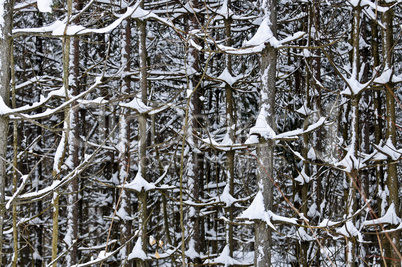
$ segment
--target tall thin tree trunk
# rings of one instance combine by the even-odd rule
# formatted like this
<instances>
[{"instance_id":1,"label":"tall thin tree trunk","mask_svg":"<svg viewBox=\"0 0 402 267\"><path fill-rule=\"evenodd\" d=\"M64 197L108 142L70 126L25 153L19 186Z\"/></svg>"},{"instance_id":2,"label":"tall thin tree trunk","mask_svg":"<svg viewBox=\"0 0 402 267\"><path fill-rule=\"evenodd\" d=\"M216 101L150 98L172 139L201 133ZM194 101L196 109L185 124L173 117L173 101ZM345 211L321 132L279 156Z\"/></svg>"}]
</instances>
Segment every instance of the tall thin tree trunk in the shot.
<instances>
[{"instance_id":1,"label":"tall thin tree trunk","mask_svg":"<svg viewBox=\"0 0 402 267\"><path fill-rule=\"evenodd\" d=\"M387 140L391 140L392 144L396 147L396 125L395 102L395 91L394 84L390 81L385 84L386 96L386 136ZM385 27L383 31L383 47L384 53L385 69L392 69L393 59L393 47L394 43L393 36L393 20L394 16L392 7L383 14L383 23ZM388 188L389 193L388 198L388 208L394 208L396 214L398 217L400 213L399 198L399 185L397 171L397 164L393 163L393 159L389 159L387 169L387 178L386 185ZM390 240L387 239L385 249L386 249L387 263L391 266L400 266L400 262L402 258L400 258L400 230L389 233ZM390 5L394 3L386 3Z\"/></svg>"},{"instance_id":2,"label":"tall thin tree trunk","mask_svg":"<svg viewBox=\"0 0 402 267\"><path fill-rule=\"evenodd\" d=\"M260 115L272 129L275 129L275 107L276 85L276 72L277 50L268 43L261 56L261 78L262 78ZM261 164L258 168L257 173L257 178L258 190L262 193L265 212L273 209L273 187L274 165L274 151L275 141L271 139L266 140L262 137L257 148L257 156ZM272 243L271 230L265 221L256 221L255 226L255 266L271 266L271 257ZM277 0L268 0L263 7L265 17L270 21L268 24L274 36L276 36L277 18Z\"/></svg>"}]
</instances>

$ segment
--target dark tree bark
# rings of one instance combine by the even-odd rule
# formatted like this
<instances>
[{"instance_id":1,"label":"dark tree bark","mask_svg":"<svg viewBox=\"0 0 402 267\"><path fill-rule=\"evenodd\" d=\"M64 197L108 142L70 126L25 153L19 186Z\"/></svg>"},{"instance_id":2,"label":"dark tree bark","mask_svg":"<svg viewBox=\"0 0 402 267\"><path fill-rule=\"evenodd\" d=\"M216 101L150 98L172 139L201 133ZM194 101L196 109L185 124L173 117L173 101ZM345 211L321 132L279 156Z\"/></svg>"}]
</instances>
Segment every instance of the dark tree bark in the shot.
<instances>
[{"instance_id":1,"label":"dark tree bark","mask_svg":"<svg viewBox=\"0 0 402 267\"><path fill-rule=\"evenodd\" d=\"M275 107L276 85L276 73L277 49L270 44L267 44L261 55L261 74L262 80L260 110L261 118L266 120L269 127L275 130ZM271 139L267 139L261 138L257 150L257 157L260 163L257 172L257 178L258 190L262 193L265 212L272 210L273 206L273 189L274 167L273 163L274 155L274 149L275 141ZM255 221L255 266L271 266L271 257L272 243L271 230L265 221ZM276 38L277 24L277 0L269 0L262 6L264 14L270 21L270 29Z\"/></svg>"}]
</instances>

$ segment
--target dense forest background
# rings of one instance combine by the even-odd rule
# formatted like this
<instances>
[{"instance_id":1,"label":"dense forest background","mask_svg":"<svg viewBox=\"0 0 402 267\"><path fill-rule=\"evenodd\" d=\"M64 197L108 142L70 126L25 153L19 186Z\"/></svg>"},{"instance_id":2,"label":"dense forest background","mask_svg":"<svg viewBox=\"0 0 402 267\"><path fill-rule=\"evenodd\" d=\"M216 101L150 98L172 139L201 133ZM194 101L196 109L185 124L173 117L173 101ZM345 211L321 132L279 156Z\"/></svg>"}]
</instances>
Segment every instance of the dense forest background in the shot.
<instances>
[{"instance_id":1,"label":"dense forest background","mask_svg":"<svg viewBox=\"0 0 402 267\"><path fill-rule=\"evenodd\" d=\"M1 0L0 6L0 259L1 266L281 266L401 266L401 157L402 7L400 0L264 0L248 1L226 0L144 0L126 1L104 0Z\"/></svg>"}]
</instances>

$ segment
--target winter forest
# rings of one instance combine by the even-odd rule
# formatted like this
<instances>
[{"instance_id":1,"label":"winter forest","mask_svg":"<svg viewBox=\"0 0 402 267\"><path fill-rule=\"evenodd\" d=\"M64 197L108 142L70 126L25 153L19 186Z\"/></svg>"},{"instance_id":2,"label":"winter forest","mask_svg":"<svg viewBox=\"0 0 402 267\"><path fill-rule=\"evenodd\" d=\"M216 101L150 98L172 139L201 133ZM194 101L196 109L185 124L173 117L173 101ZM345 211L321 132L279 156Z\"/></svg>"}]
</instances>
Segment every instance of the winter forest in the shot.
<instances>
[{"instance_id":1,"label":"winter forest","mask_svg":"<svg viewBox=\"0 0 402 267\"><path fill-rule=\"evenodd\" d=\"M0 266L306 266L401 266L402 183L402 0L131 0L0 0Z\"/></svg>"}]
</instances>

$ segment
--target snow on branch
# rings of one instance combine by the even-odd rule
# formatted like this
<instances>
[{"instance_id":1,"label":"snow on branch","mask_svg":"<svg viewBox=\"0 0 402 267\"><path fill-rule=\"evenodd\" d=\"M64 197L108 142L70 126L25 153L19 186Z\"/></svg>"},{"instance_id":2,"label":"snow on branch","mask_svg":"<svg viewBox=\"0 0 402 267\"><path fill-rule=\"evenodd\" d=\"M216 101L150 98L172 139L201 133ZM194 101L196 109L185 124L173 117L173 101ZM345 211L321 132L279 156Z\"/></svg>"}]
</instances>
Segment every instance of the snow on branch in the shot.
<instances>
[{"instance_id":1,"label":"snow on branch","mask_svg":"<svg viewBox=\"0 0 402 267\"><path fill-rule=\"evenodd\" d=\"M382 72L380 76L374 79L374 83L383 84L390 83L388 82L397 83L402 81L402 77L401 76L397 76L393 74L393 70L389 68L387 68Z\"/></svg>"},{"instance_id":2,"label":"snow on branch","mask_svg":"<svg viewBox=\"0 0 402 267\"><path fill-rule=\"evenodd\" d=\"M145 105L140 98L136 97L133 97L135 98L131 101L127 103L122 103L118 104L122 107L125 107L131 109L132 109L141 114L141 113L145 113L150 111L152 108Z\"/></svg>"},{"instance_id":3,"label":"snow on branch","mask_svg":"<svg viewBox=\"0 0 402 267\"><path fill-rule=\"evenodd\" d=\"M220 80L224 82L232 87L233 87L233 84L237 82L239 80L245 77L243 76L245 75L241 75L234 77L231 75L227 68L225 68L220 75L216 78L214 79L219 80Z\"/></svg>"},{"instance_id":4,"label":"snow on branch","mask_svg":"<svg viewBox=\"0 0 402 267\"><path fill-rule=\"evenodd\" d=\"M16 197L15 201L23 202L24 201L30 201L32 202L41 200L51 194L55 191L68 183L77 176L81 174L87 167L88 165L92 163L96 155L98 155L107 139L107 137L103 142L101 146L100 146L90 155L86 155L84 160L73 170L66 175L60 180L54 180L51 185L36 192L31 192L20 195Z\"/></svg>"},{"instance_id":5,"label":"snow on branch","mask_svg":"<svg viewBox=\"0 0 402 267\"><path fill-rule=\"evenodd\" d=\"M156 189L156 185L154 183L150 183L143 178L141 174L141 166L136 175L136 176L133 181L123 187L126 189L135 190L133 191L141 192L142 190L147 191L151 190Z\"/></svg>"},{"instance_id":6,"label":"snow on branch","mask_svg":"<svg viewBox=\"0 0 402 267\"><path fill-rule=\"evenodd\" d=\"M250 205L237 219L256 220L261 220L266 222L268 226L269 226L273 229L276 230L275 225L274 227L273 222L282 223L286 223L296 225L298 225L297 220L294 218L289 218L282 216L277 215L275 214L271 211L266 211L264 203L263 195L262 195L261 191L259 191Z\"/></svg>"},{"instance_id":7,"label":"snow on branch","mask_svg":"<svg viewBox=\"0 0 402 267\"><path fill-rule=\"evenodd\" d=\"M145 260L143 261L150 259L147 255L142 248L142 239L140 236L137 240L135 245L132 251L129 255L128 258L128 260L138 259Z\"/></svg>"}]
</instances>

